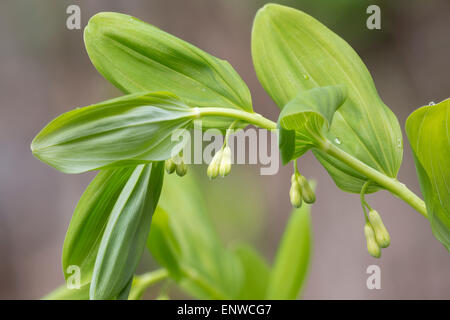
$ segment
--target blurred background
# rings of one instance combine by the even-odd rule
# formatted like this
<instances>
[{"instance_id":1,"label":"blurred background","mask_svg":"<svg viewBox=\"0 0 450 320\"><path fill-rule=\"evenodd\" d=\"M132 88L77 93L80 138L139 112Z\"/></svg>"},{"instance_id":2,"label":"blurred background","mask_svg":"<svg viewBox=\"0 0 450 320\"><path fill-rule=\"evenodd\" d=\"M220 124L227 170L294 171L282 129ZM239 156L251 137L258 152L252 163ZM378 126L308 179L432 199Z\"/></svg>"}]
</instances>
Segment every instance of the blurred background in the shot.
<instances>
[{"instance_id":1,"label":"blurred background","mask_svg":"<svg viewBox=\"0 0 450 320\"><path fill-rule=\"evenodd\" d=\"M133 15L183 39L218 57L229 60L249 86L256 111L273 120L277 118L278 109L259 84L252 65L250 46L252 21L256 11L267 1L257 0L101 0L96 1L4 0L0 2L0 285L0 299L37 299L63 283L61 252L66 230L78 199L94 174L65 175L34 159L29 148L32 138L54 117L73 108L87 105L120 95L119 91L100 76L90 62L85 50L81 30L66 29L66 6L74 4L80 5L82 28L90 17L100 11L116 11ZM302 297L307 299L450 299L450 255L433 236L427 221L406 204L384 191L367 197L369 201L380 212L392 238L391 246L384 250L380 261L368 256L363 230L363 218L358 196L341 192L313 156L309 153L300 160L303 175L318 181L317 201L312 210L314 233L314 251L309 277ZM350 43L360 55L370 70L382 99L395 112L403 128L407 117L413 110L432 101L438 102L450 96L450 82L448 76L450 69L450 2L446 0L419 1L407 0L388 1L342 0L274 1L298 8L314 16ZM250 242L271 262L291 209L288 196L292 166L284 167L275 176L261 176L257 165L234 166L230 177L209 182L206 178L205 168L190 168L200 177L214 223L225 243L238 239ZM398 178L416 192L420 192L410 149L405 137L404 160ZM366 25L366 7L375 3L381 7L382 30L367 30ZM366 268L373 263L381 267L381 290L369 290L366 286ZM153 263L147 253L142 268Z\"/></svg>"}]
</instances>

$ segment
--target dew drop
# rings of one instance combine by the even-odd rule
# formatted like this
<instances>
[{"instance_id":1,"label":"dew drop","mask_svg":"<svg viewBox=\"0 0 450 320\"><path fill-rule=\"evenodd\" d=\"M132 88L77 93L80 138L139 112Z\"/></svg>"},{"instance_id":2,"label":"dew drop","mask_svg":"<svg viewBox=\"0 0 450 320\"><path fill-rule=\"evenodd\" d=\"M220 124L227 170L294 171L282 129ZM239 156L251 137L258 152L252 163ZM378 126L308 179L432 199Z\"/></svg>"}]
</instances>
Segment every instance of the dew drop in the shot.
<instances>
[{"instance_id":1,"label":"dew drop","mask_svg":"<svg viewBox=\"0 0 450 320\"><path fill-rule=\"evenodd\" d=\"M336 139L335 137L334 142L339 145L341 144L341 141L337 138Z\"/></svg>"},{"instance_id":2,"label":"dew drop","mask_svg":"<svg viewBox=\"0 0 450 320\"><path fill-rule=\"evenodd\" d=\"M399 137L397 140L397 147L400 148L402 147L402 141Z\"/></svg>"},{"instance_id":3,"label":"dew drop","mask_svg":"<svg viewBox=\"0 0 450 320\"><path fill-rule=\"evenodd\" d=\"M430 101L428 105L431 106L435 105L435 102L434 101Z\"/></svg>"},{"instance_id":4,"label":"dew drop","mask_svg":"<svg viewBox=\"0 0 450 320\"><path fill-rule=\"evenodd\" d=\"M306 74L303 74L303 78L306 80L310 79L308 78L310 77Z\"/></svg>"}]
</instances>

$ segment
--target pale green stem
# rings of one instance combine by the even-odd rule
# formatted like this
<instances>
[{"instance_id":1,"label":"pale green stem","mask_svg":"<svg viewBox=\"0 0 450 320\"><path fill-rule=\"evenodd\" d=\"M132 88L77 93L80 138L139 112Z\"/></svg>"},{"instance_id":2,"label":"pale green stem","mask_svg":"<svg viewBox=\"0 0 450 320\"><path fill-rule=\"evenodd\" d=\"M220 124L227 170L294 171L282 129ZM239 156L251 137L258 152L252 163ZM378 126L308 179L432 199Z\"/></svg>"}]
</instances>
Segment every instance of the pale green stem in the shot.
<instances>
[{"instance_id":1,"label":"pale green stem","mask_svg":"<svg viewBox=\"0 0 450 320\"><path fill-rule=\"evenodd\" d=\"M376 170L337 147L327 140L318 140L317 148L322 151L346 164L350 167L363 175L378 185L389 191L403 200L425 217L428 218L426 207L423 201L403 184L396 179L390 177ZM270 130L276 129L276 123L265 118L260 114L248 112L236 109L220 108L199 108L198 113L200 117L205 116L220 116L238 119L253 125Z\"/></svg>"},{"instance_id":2,"label":"pale green stem","mask_svg":"<svg viewBox=\"0 0 450 320\"><path fill-rule=\"evenodd\" d=\"M160 269L153 271L134 277L132 287L129 296L128 300L136 300L140 299L145 290L149 287L169 277L168 271L165 269Z\"/></svg>"},{"instance_id":3,"label":"pale green stem","mask_svg":"<svg viewBox=\"0 0 450 320\"><path fill-rule=\"evenodd\" d=\"M360 197L361 205L364 213L365 221L367 222L369 221L368 218L366 210L366 207L368 207L370 211L370 207L365 200L365 194L367 189L371 182L370 180L366 182L365 182L361 190Z\"/></svg>"},{"instance_id":4,"label":"pale green stem","mask_svg":"<svg viewBox=\"0 0 450 320\"><path fill-rule=\"evenodd\" d=\"M252 113L236 109L222 108L210 107L212 108L198 108L198 112L200 116L219 116L228 117L241 120L253 125L270 130L276 129L276 123L272 121L267 119L261 115L257 113Z\"/></svg>"},{"instance_id":5,"label":"pale green stem","mask_svg":"<svg viewBox=\"0 0 450 320\"><path fill-rule=\"evenodd\" d=\"M368 178L372 181L379 185L406 202L425 217L428 218L427 210L424 201L422 200L410 190L405 185L394 178L392 178L376 170L337 147L327 140L322 140L319 145L319 149L346 164L353 169L354 169Z\"/></svg>"}]
</instances>

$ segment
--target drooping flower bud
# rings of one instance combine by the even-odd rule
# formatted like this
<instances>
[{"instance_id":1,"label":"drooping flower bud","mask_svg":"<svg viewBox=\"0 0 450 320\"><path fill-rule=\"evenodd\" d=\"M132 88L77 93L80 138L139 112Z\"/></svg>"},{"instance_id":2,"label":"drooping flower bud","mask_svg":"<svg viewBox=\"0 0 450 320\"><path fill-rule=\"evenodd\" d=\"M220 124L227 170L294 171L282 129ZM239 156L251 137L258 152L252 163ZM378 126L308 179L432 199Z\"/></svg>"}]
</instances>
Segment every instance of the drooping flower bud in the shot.
<instances>
[{"instance_id":1,"label":"drooping flower bud","mask_svg":"<svg viewBox=\"0 0 450 320\"><path fill-rule=\"evenodd\" d=\"M177 164L176 165L176 172L178 176L183 177L187 172L187 167L183 160L182 160Z\"/></svg>"},{"instance_id":2,"label":"drooping flower bud","mask_svg":"<svg viewBox=\"0 0 450 320\"><path fill-rule=\"evenodd\" d=\"M219 174L219 170L223 151L221 150L219 150L214 156L211 161L207 169L207 176L211 179L212 179L216 178Z\"/></svg>"},{"instance_id":3,"label":"drooping flower bud","mask_svg":"<svg viewBox=\"0 0 450 320\"><path fill-rule=\"evenodd\" d=\"M174 159L169 159L165 161L165 167L166 171L168 174L172 174L176 169L176 165L174 161L172 160Z\"/></svg>"},{"instance_id":4,"label":"drooping flower bud","mask_svg":"<svg viewBox=\"0 0 450 320\"><path fill-rule=\"evenodd\" d=\"M378 259L381 255L381 250L376 240L375 235L374 229L372 227L370 223L366 223L364 227L364 231L367 243L367 249L370 255Z\"/></svg>"},{"instance_id":5,"label":"drooping flower bud","mask_svg":"<svg viewBox=\"0 0 450 320\"><path fill-rule=\"evenodd\" d=\"M293 207L300 208L302 204L302 191L295 175L294 173L291 178L291 186L289 194L290 198L290 201Z\"/></svg>"},{"instance_id":6,"label":"drooping flower bud","mask_svg":"<svg viewBox=\"0 0 450 320\"><path fill-rule=\"evenodd\" d=\"M390 236L386 228L383 223L381 217L376 210L370 210L369 215L369 219L375 233L375 237L378 244L381 248L385 248L389 246L390 244Z\"/></svg>"},{"instance_id":7,"label":"drooping flower bud","mask_svg":"<svg viewBox=\"0 0 450 320\"><path fill-rule=\"evenodd\" d=\"M231 169L231 150L228 146L224 148L223 151L220 163L219 172L222 177L224 177L230 173Z\"/></svg>"},{"instance_id":8,"label":"drooping flower bud","mask_svg":"<svg viewBox=\"0 0 450 320\"><path fill-rule=\"evenodd\" d=\"M310 204L314 203L316 199L315 194L308 181L304 176L300 175L299 175L297 179L301 189L302 193L303 200L307 203Z\"/></svg>"}]
</instances>

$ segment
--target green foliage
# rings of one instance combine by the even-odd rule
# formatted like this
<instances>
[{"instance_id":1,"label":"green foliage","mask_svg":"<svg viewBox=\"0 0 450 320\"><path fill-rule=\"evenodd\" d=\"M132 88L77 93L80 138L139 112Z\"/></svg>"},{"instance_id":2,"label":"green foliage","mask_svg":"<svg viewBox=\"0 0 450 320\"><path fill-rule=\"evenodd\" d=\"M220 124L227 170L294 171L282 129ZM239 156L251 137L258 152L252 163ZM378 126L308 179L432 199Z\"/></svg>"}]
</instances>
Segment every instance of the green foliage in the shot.
<instances>
[{"instance_id":1,"label":"green foliage","mask_svg":"<svg viewBox=\"0 0 450 320\"><path fill-rule=\"evenodd\" d=\"M161 265L169 270L185 290L198 298L205 299L229 299L237 296L241 288L242 272L239 262L233 254L223 246L215 231L211 221L205 210L204 200L193 179L189 172L182 180L174 176L167 176L157 212L149 235L148 246L153 255Z\"/></svg>"},{"instance_id":2,"label":"green foliage","mask_svg":"<svg viewBox=\"0 0 450 320\"><path fill-rule=\"evenodd\" d=\"M65 173L78 173L102 168L122 166L169 159L172 152L175 147L183 147L178 141L172 141L171 133L175 130L187 127L196 116L195 110L188 107L172 94L168 93L147 93L145 94L133 94L106 101L102 103L70 111L56 118L39 133L32 143L31 147L33 154L46 163Z\"/></svg>"},{"instance_id":3,"label":"green foliage","mask_svg":"<svg viewBox=\"0 0 450 320\"><path fill-rule=\"evenodd\" d=\"M304 283L309 265L311 253L312 239L312 231L309 209L309 205L305 204L300 208L294 210L283 234L275 259L274 265L269 278L266 299L296 299Z\"/></svg>"},{"instance_id":4,"label":"green foliage","mask_svg":"<svg viewBox=\"0 0 450 320\"><path fill-rule=\"evenodd\" d=\"M242 289L236 299L245 300L265 299L267 290L269 275L270 277L270 267L264 257L263 257L252 247L243 243L234 244L233 250L234 254L239 260L244 273Z\"/></svg>"},{"instance_id":5,"label":"green foliage","mask_svg":"<svg viewBox=\"0 0 450 320\"><path fill-rule=\"evenodd\" d=\"M81 197L75 210L64 241L62 261L63 269L66 279L71 275L67 273L69 266L74 265L80 267L80 283L83 285L90 283L99 246L110 215L122 191L133 172L133 168L127 167L122 168L103 170L97 175L89 185Z\"/></svg>"},{"instance_id":6,"label":"green foliage","mask_svg":"<svg viewBox=\"0 0 450 320\"><path fill-rule=\"evenodd\" d=\"M344 102L346 98L346 90L345 86L339 85L337 86L321 87L315 88L301 92L293 99L286 104L279 115L278 124L278 128L283 131L288 130L288 133L284 132L283 135L291 135L290 143L285 143L281 140L280 148L283 162L284 164L302 155L311 148L317 145L318 141L323 139L332 122L333 117L336 111Z\"/></svg>"},{"instance_id":7,"label":"green foliage","mask_svg":"<svg viewBox=\"0 0 450 320\"><path fill-rule=\"evenodd\" d=\"M428 210L429 218L433 232L437 239L450 251L450 168L449 164L450 158L450 98L435 105L424 106L412 113L408 118L406 124L406 130L413 152L418 176L423 196Z\"/></svg>"},{"instance_id":8,"label":"green foliage","mask_svg":"<svg viewBox=\"0 0 450 320\"><path fill-rule=\"evenodd\" d=\"M279 249L273 271L255 249L245 243L237 244L232 248L226 248L221 242L205 210L204 199L191 174L187 174L182 180L170 175L166 178L158 209L155 214L147 243L149 250L159 263L170 272L172 277L188 293L200 299L262 299L266 297L285 299L296 299L300 290L310 261L311 241L311 227L309 217L309 207L307 206L292 215ZM274 284L286 269L292 274L286 276L291 283L278 285L289 286L289 292L282 296L283 290ZM267 289L269 285L273 285L273 289ZM295 263L289 267L289 263Z\"/></svg>"},{"instance_id":9,"label":"green foliage","mask_svg":"<svg viewBox=\"0 0 450 320\"><path fill-rule=\"evenodd\" d=\"M339 187L348 192L361 192L361 204L370 211L364 228L370 253L377 258L391 240L379 216L364 199L365 194L384 188L405 201L430 220L434 234L449 250L450 240L450 192L448 187L450 150L449 126L450 100L416 110L408 119L406 128L413 150L422 191L426 204L395 178L402 160L402 137L397 119L379 97L370 74L354 50L342 39L315 19L300 11L270 3L260 10L255 19L252 36L252 54L258 79L281 110L277 124L253 112L250 94L246 85L229 64L159 29L127 15L116 13L100 13L91 18L84 34L86 47L92 62L102 75L127 95L67 112L49 123L34 139L31 146L33 155L62 172L73 173L102 169L88 187L77 205L65 239L62 259L65 276L69 280L69 266L80 267L80 289L58 288L45 299L139 299L147 287L169 277L188 294L199 299L296 299L304 285L311 256L312 236L308 204L292 212L272 266L248 243L235 243L230 248L223 244L210 220L202 193L185 164L173 161L183 145L171 136L179 129L191 129L193 119L202 119L203 129L214 128L223 131L236 125L242 128L249 124L271 130L279 128L279 147L284 164L294 159L295 172L292 176L291 202L296 207L316 201L315 194L305 177L298 172L296 159L311 149ZM225 176L231 171L231 150L225 144L208 169L208 177ZM162 268L139 276L133 275L146 245ZM164 167L180 176L169 175L163 185Z\"/></svg>"},{"instance_id":10,"label":"green foliage","mask_svg":"<svg viewBox=\"0 0 450 320\"><path fill-rule=\"evenodd\" d=\"M133 17L118 13L105 12L97 14L91 18L85 30L84 37L87 51L92 62L100 73L123 92L128 93L147 91L169 91L180 97L189 105L196 107L216 107L236 109L252 112L251 96L246 85L228 62L218 59L188 43ZM214 127L226 129L233 119L209 119L203 123L203 127Z\"/></svg>"},{"instance_id":11,"label":"green foliage","mask_svg":"<svg viewBox=\"0 0 450 320\"><path fill-rule=\"evenodd\" d=\"M136 167L123 189L112 210L101 241L95 262L90 292L90 299L110 299L118 296L127 285L131 285L133 274L139 262L144 249L153 213L157 205L162 186L164 170L163 163L154 163L150 165L143 165Z\"/></svg>"},{"instance_id":12,"label":"green foliage","mask_svg":"<svg viewBox=\"0 0 450 320\"><path fill-rule=\"evenodd\" d=\"M370 74L356 52L342 39L314 18L298 10L270 3L258 11L254 23L252 35L252 55L258 78L265 89L276 103L282 109L301 92L313 88L344 84L348 90L348 97L342 106L336 111L329 131L326 136L331 141L337 141L342 150L389 177L395 177L401 164L402 156L402 135L397 119L379 98ZM314 154L327 170L337 185L345 191L359 193L367 178L338 160L319 150L314 150ZM293 154L294 158L300 156L304 149L300 147L298 154ZM369 192L376 191L377 186L369 187ZM295 140L301 140L300 136Z\"/></svg>"},{"instance_id":13,"label":"green foliage","mask_svg":"<svg viewBox=\"0 0 450 320\"><path fill-rule=\"evenodd\" d=\"M85 284L79 289L70 289L65 285L61 286L42 298L44 300L89 300L89 284Z\"/></svg>"}]
</instances>

